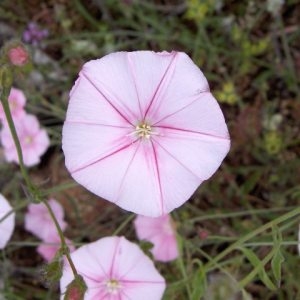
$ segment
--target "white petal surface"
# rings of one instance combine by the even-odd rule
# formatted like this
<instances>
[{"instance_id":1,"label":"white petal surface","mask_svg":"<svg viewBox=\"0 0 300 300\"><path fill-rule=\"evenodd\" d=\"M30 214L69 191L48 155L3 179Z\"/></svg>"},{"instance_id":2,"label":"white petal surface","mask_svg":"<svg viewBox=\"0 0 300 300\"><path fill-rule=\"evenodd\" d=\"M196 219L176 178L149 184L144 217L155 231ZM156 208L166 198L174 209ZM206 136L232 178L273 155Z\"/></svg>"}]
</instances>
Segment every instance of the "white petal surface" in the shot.
<instances>
[{"instance_id":1,"label":"white petal surface","mask_svg":"<svg viewBox=\"0 0 300 300\"><path fill-rule=\"evenodd\" d=\"M176 53L175 51L174 57L164 76L161 80L161 84L158 89L147 113L146 120L150 120L152 123L156 123L165 117L187 106L204 93L209 91L209 87L206 79L201 71L185 53Z\"/></svg>"},{"instance_id":2,"label":"white petal surface","mask_svg":"<svg viewBox=\"0 0 300 300\"><path fill-rule=\"evenodd\" d=\"M64 153L67 153L66 158L66 165L71 173L78 169L83 168L96 161L101 159L126 145L131 143L131 138L127 138L128 129L119 127L77 123L66 121L63 128L63 145L62 145Z\"/></svg>"},{"instance_id":3,"label":"white petal surface","mask_svg":"<svg viewBox=\"0 0 300 300\"><path fill-rule=\"evenodd\" d=\"M74 122L86 124L98 124L114 126L125 127L131 126L124 118L120 113L103 95L98 89L98 87L92 84L92 82L81 72L79 77L76 81L74 85L70 94L70 100L67 113L66 120L69 122Z\"/></svg>"},{"instance_id":4,"label":"white petal surface","mask_svg":"<svg viewBox=\"0 0 300 300\"><path fill-rule=\"evenodd\" d=\"M107 55L100 59L91 61L85 64L81 72L81 76L85 77L88 81L96 87L98 91L114 109L118 111L123 117L127 121L132 124L136 124L136 121L140 119L139 101L136 94L135 83L132 76L130 76L130 67L128 63L127 52L118 52Z\"/></svg>"},{"instance_id":5,"label":"white petal surface","mask_svg":"<svg viewBox=\"0 0 300 300\"><path fill-rule=\"evenodd\" d=\"M4 249L7 244L13 232L15 225L15 213L12 213L1 222L0 223L0 249ZM0 194L0 219L2 219L8 213L12 210L12 208L8 201L6 200L2 194Z\"/></svg>"},{"instance_id":6,"label":"white petal surface","mask_svg":"<svg viewBox=\"0 0 300 300\"><path fill-rule=\"evenodd\" d=\"M156 53L149 51L137 51L133 52L124 53L127 57L127 61L129 68L129 74L132 78L138 101L142 118L144 118L146 111L149 107L150 103L158 96L159 88L162 84L167 84L164 82L164 78L169 80L168 73L172 73L174 61L176 56L176 52L172 52L170 53L166 52Z\"/></svg>"}]
</instances>

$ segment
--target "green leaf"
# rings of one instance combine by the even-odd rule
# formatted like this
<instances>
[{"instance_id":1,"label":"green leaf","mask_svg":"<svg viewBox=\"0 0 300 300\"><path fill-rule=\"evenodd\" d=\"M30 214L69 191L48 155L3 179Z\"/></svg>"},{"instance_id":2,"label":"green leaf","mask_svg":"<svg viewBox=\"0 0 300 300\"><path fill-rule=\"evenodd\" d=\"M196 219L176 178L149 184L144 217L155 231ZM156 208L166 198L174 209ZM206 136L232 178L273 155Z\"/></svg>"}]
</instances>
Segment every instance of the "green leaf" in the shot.
<instances>
[{"instance_id":1,"label":"green leaf","mask_svg":"<svg viewBox=\"0 0 300 300\"><path fill-rule=\"evenodd\" d=\"M282 254L280 250L280 248L278 248L278 249L275 253L272 259L271 264L272 271L277 284L277 287L280 287L281 278L281 274L282 264L285 260L283 255Z\"/></svg>"},{"instance_id":2,"label":"green leaf","mask_svg":"<svg viewBox=\"0 0 300 300\"><path fill-rule=\"evenodd\" d=\"M200 300L203 295L205 291L207 286L207 282L206 277L205 270L201 261L199 260L195 260L194 263L198 265L198 268L193 278L192 285L192 293L191 300Z\"/></svg>"},{"instance_id":3,"label":"green leaf","mask_svg":"<svg viewBox=\"0 0 300 300\"><path fill-rule=\"evenodd\" d=\"M242 248L239 248L247 258L254 268L257 269L256 273L259 277L260 279L265 285L267 287L271 290L273 291L277 289L276 287L271 280L265 270L264 267L267 262L263 263L256 255L253 251L247 248L240 247Z\"/></svg>"},{"instance_id":4,"label":"green leaf","mask_svg":"<svg viewBox=\"0 0 300 300\"><path fill-rule=\"evenodd\" d=\"M282 237L281 233L277 227L273 227L273 233L274 247L275 253L271 261L271 268L278 287L280 287L281 279L281 274L282 264L284 261L285 260L280 249L281 247Z\"/></svg>"}]
</instances>

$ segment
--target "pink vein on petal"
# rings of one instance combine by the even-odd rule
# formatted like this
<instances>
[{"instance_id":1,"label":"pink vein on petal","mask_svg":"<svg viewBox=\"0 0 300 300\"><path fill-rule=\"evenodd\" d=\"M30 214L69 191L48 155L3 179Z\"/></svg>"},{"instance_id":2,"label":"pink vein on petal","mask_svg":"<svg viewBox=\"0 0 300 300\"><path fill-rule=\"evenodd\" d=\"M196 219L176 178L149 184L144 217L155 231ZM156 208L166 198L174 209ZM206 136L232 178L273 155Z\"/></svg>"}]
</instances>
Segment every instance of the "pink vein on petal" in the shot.
<instances>
[{"instance_id":1,"label":"pink vein on petal","mask_svg":"<svg viewBox=\"0 0 300 300\"><path fill-rule=\"evenodd\" d=\"M176 131L192 133L197 134L214 138L219 139L226 140L230 140L230 138L229 137L225 137L216 135L209 133L205 133L200 131L196 131L187 129L178 128L170 126L156 126L159 128L163 128L172 130Z\"/></svg>"},{"instance_id":2,"label":"pink vein on petal","mask_svg":"<svg viewBox=\"0 0 300 300\"><path fill-rule=\"evenodd\" d=\"M179 160L174 156L166 149L155 139L153 137L153 141L160 147L170 156L175 160L184 168L198 179L201 181L205 181L202 179L192 171Z\"/></svg>"},{"instance_id":3,"label":"pink vein on petal","mask_svg":"<svg viewBox=\"0 0 300 300\"><path fill-rule=\"evenodd\" d=\"M126 122L134 126L120 111L119 109L115 107L112 103L106 96L94 83L84 72L81 72L81 73L94 87L102 96L110 105Z\"/></svg>"},{"instance_id":4,"label":"pink vein on petal","mask_svg":"<svg viewBox=\"0 0 300 300\"><path fill-rule=\"evenodd\" d=\"M112 279L116 279L112 277L113 273L114 273L115 261L117 252L119 249L120 244L121 242L121 238L118 238L116 242L115 248L114 251L112 260L111 265L111 267L109 273L109 278Z\"/></svg>"},{"instance_id":5,"label":"pink vein on petal","mask_svg":"<svg viewBox=\"0 0 300 300\"><path fill-rule=\"evenodd\" d=\"M101 126L105 127L122 128L126 129L128 128L132 128L132 126L131 125L125 126L110 125L106 124L94 123L85 121L71 120L67 120L64 122L71 124L80 124L84 125Z\"/></svg>"},{"instance_id":6,"label":"pink vein on petal","mask_svg":"<svg viewBox=\"0 0 300 300\"><path fill-rule=\"evenodd\" d=\"M98 159L86 165L80 167L74 170L71 170L70 173L73 174L84 169L93 165L107 158L112 156L112 155L116 154L121 151L125 149L126 149L131 146L139 140L137 139L130 143L125 145L110 153L105 156Z\"/></svg>"},{"instance_id":7,"label":"pink vein on petal","mask_svg":"<svg viewBox=\"0 0 300 300\"><path fill-rule=\"evenodd\" d=\"M136 74L135 74L133 65L131 59L129 55L129 53L128 52L126 56L129 68L134 84L135 89L137 98L138 99L138 103L140 112L140 116L143 117L142 113L142 109L139 95L136 83L137 82L136 78Z\"/></svg>"},{"instance_id":8,"label":"pink vein on petal","mask_svg":"<svg viewBox=\"0 0 300 300\"><path fill-rule=\"evenodd\" d=\"M93 251L90 250L90 247L87 247L87 250L92 257L94 257L94 258L100 267L100 268L105 276L107 277L108 275L102 265L98 259L99 258L95 255L94 255Z\"/></svg>"},{"instance_id":9,"label":"pink vein on petal","mask_svg":"<svg viewBox=\"0 0 300 300\"><path fill-rule=\"evenodd\" d=\"M145 119L151 107L155 100L158 93L164 86L164 84L166 80L168 74L171 68L171 67L176 60L177 54L178 53L175 53L170 62L157 87L156 90L155 90L150 102L145 112L144 119Z\"/></svg>"},{"instance_id":10,"label":"pink vein on petal","mask_svg":"<svg viewBox=\"0 0 300 300\"><path fill-rule=\"evenodd\" d=\"M81 275L82 275L82 277L86 278L96 283L98 283L98 280L94 278L93 278L81 271L77 272Z\"/></svg>"},{"instance_id":11,"label":"pink vein on petal","mask_svg":"<svg viewBox=\"0 0 300 300\"><path fill-rule=\"evenodd\" d=\"M202 93L197 95L192 96L197 98L193 100L189 103L183 107L165 116L158 121L157 121L153 124L151 125L153 126L157 126L155 125L174 115L180 112L196 102L197 101L202 100L198 98L200 97L200 95L204 93L210 93L206 91L202 91L204 92L200 92Z\"/></svg>"},{"instance_id":12,"label":"pink vein on petal","mask_svg":"<svg viewBox=\"0 0 300 300\"><path fill-rule=\"evenodd\" d=\"M162 214L164 214L163 199L162 189L160 173L158 163L156 150L152 140L151 139L151 144L152 146L154 159L155 165L157 176L156 176L159 189L160 196L160 200L161 210Z\"/></svg>"},{"instance_id":13,"label":"pink vein on petal","mask_svg":"<svg viewBox=\"0 0 300 300\"><path fill-rule=\"evenodd\" d=\"M162 281L156 281L140 280L122 280L122 283L146 283L157 284L161 284L164 282Z\"/></svg>"},{"instance_id":14,"label":"pink vein on petal","mask_svg":"<svg viewBox=\"0 0 300 300\"><path fill-rule=\"evenodd\" d=\"M128 294L123 290L125 289L120 289L120 293L124 296L129 300L134 300L128 296Z\"/></svg>"},{"instance_id":15,"label":"pink vein on petal","mask_svg":"<svg viewBox=\"0 0 300 300\"><path fill-rule=\"evenodd\" d=\"M121 276L120 276L119 280L123 282L124 282L123 278L125 278L138 264L141 259L144 259L144 257L145 256L141 255L140 256L136 261L135 259L135 264L131 265L133 266L129 268L126 273L125 273Z\"/></svg>"},{"instance_id":16,"label":"pink vein on petal","mask_svg":"<svg viewBox=\"0 0 300 300\"><path fill-rule=\"evenodd\" d=\"M129 162L124 174L123 178L122 179L117 193L116 200L113 202L116 204L118 203L118 199L120 194L120 192L123 186L123 184L125 180L127 174L133 161L140 146L140 143L139 143L134 152L132 157ZM139 140L140 142L140 139Z\"/></svg>"}]
</instances>

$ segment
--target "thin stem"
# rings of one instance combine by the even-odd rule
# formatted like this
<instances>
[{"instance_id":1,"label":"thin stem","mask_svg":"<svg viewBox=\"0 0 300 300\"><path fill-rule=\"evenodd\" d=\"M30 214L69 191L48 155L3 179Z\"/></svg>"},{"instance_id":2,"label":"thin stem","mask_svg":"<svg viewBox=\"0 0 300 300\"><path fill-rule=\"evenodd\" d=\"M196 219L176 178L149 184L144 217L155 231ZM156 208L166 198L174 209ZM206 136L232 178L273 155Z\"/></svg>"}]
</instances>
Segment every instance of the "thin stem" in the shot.
<instances>
[{"instance_id":1,"label":"thin stem","mask_svg":"<svg viewBox=\"0 0 300 300\"><path fill-rule=\"evenodd\" d=\"M228 255L229 253L243 245L244 243L259 234L267 230L268 229L296 216L300 214L300 206L292 211L285 214L272 221L269 222L239 239L239 240L232 244L218 255L212 260L208 262L205 266L206 271L207 270L218 263L221 259Z\"/></svg>"},{"instance_id":2,"label":"thin stem","mask_svg":"<svg viewBox=\"0 0 300 300\"><path fill-rule=\"evenodd\" d=\"M66 243L63 233L59 224L51 207L47 201L43 201L44 204L47 208L55 225L61 241L61 246L63 250L63 253L66 257L68 261L74 275L75 278L78 274L74 264L70 256L69 252L69 248L67 244Z\"/></svg>"},{"instance_id":3,"label":"thin stem","mask_svg":"<svg viewBox=\"0 0 300 300\"><path fill-rule=\"evenodd\" d=\"M12 137L14 141L17 152L20 168L22 175L31 194L34 194L36 197L36 190L32 182L31 181L26 168L25 169L23 158L22 151L20 143L14 124L11 114L8 99L10 88L3 87L3 91L1 97L2 106L5 113L7 123L9 127Z\"/></svg>"},{"instance_id":4,"label":"thin stem","mask_svg":"<svg viewBox=\"0 0 300 300\"><path fill-rule=\"evenodd\" d=\"M75 278L78 276L77 271L71 258L69 253L69 249L66 243L63 233L59 224L51 207L47 201L43 199L41 199L39 191L37 187L33 185L24 164L23 155L19 139L16 130L11 114L8 99L10 88L4 87L2 92L1 99L2 104L3 108L10 131L15 144L18 156L20 168L23 177L30 192L35 195L35 199L42 203L46 206L53 221L55 225L61 241L61 245L63 250L63 253L66 257L69 263Z\"/></svg>"}]
</instances>

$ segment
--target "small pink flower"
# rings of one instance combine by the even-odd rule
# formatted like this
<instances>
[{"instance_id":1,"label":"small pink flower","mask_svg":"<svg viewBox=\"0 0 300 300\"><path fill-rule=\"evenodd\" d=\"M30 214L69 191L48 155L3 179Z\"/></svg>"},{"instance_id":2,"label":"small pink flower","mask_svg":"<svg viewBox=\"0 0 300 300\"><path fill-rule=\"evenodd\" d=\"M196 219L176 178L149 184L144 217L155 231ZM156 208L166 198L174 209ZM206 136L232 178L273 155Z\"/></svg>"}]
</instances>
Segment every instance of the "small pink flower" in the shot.
<instances>
[{"instance_id":1,"label":"small pink flower","mask_svg":"<svg viewBox=\"0 0 300 300\"><path fill-rule=\"evenodd\" d=\"M14 229L15 227L15 213L13 212L7 217L2 221L0 221L0 249L4 249L11 237ZM0 220L6 216L12 209L11 205L9 203L4 197L1 193L0 195Z\"/></svg>"},{"instance_id":2,"label":"small pink flower","mask_svg":"<svg viewBox=\"0 0 300 300\"><path fill-rule=\"evenodd\" d=\"M22 118L25 114L25 112L24 107L26 102L26 98L22 90L17 89L12 87L9 94L8 99L9 104L11 113L14 119L18 119ZM6 120L5 114L3 108L2 103L0 103L0 120Z\"/></svg>"},{"instance_id":3,"label":"small pink flower","mask_svg":"<svg viewBox=\"0 0 300 300\"><path fill-rule=\"evenodd\" d=\"M142 252L140 248L123 237L107 237L81 247L74 251L71 255L73 261L78 272L83 278L88 288L84 298L86 300L98 300L102 299L121 300L136 300L147 299L156 300L161 299L165 288L165 281L155 268L153 262ZM62 298L66 290L67 285L74 279L70 266L66 263L60 283Z\"/></svg>"},{"instance_id":4,"label":"small pink flower","mask_svg":"<svg viewBox=\"0 0 300 300\"><path fill-rule=\"evenodd\" d=\"M176 234L173 221L169 215L165 215L157 218L146 217L142 216L137 216L134 222L135 229L138 237L141 240L145 240L150 241L153 245L151 251L155 259L159 261L166 262L171 261L177 258L179 254L176 238Z\"/></svg>"},{"instance_id":5,"label":"small pink flower","mask_svg":"<svg viewBox=\"0 0 300 300\"><path fill-rule=\"evenodd\" d=\"M27 213L25 215L25 229L44 241L51 241L53 236L57 235L55 225L50 215L46 206L42 203L38 204L29 204ZM54 199L50 199L48 202L52 209L63 232L66 228L67 224L64 220L64 214L63 207Z\"/></svg>"},{"instance_id":6,"label":"small pink flower","mask_svg":"<svg viewBox=\"0 0 300 300\"><path fill-rule=\"evenodd\" d=\"M28 63L29 59L29 55L27 51L23 46L19 45L18 46L10 48L7 53L9 59L11 63L12 64L16 66L23 66Z\"/></svg>"},{"instance_id":7,"label":"small pink flower","mask_svg":"<svg viewBox=\"0 0 300 300\"><path fill-rule=\"evenodd\" d=\"M138 51L112 53L100 59L91 61L84 65L74 86L70 93L70 100L64 125L62 145L67 167L74 179L92 192L114 203L127 210L146 216L156 217L166 214L186 202L199 185L214 174L229 150L230 141L224 117L218 104L210 92L206 78L200 70L185 53L175 52L165 52Z\"/></svg>"},{"instance_id":8,"label":"small pink flower","mask_svg":"<svg viewBox=\"0 0 300 300\"><path fill-rule=\"evenodd\" d=\"M50 141L46 131L43 129L41 129L37 118L32 115L25 115L23 118L15 120L15 125L16 129L20 142L23 154L24 164L29 167L36 165L40 162L40 158L46 151L50 144ZM8 126L5 122L0 134L0 138L4 149L4 153L5 157L8 162L19 162L15 145Z\"/></svg>"},{"instance_id":9,"label":"small pink flower","mask_svg":"<svg viewBox=\"0 0 300 300\"><path fill-rule=\"evenodd\" d=\"M43 240L43 242L39 247L38 245L37 251L47 262L51 262L60 248L61 246L61 242L60 238L57 233L57 232L54 233L47 237L47 240ZM67 245L69 246L70 252L72 252L76 249L70 240L65 238Z\"/></svg>"}]
</instances>

